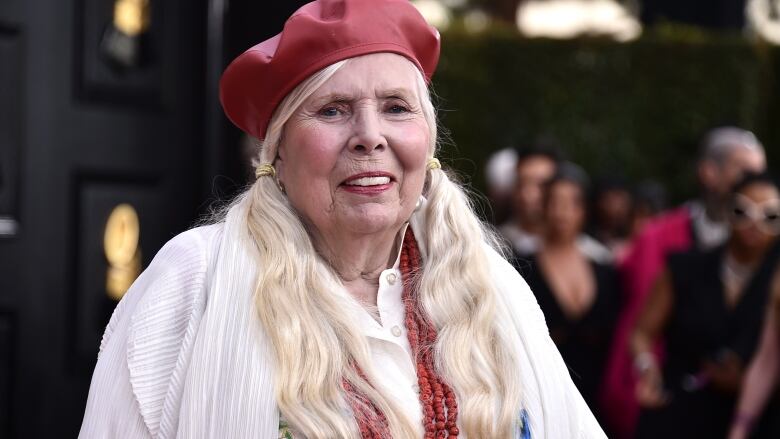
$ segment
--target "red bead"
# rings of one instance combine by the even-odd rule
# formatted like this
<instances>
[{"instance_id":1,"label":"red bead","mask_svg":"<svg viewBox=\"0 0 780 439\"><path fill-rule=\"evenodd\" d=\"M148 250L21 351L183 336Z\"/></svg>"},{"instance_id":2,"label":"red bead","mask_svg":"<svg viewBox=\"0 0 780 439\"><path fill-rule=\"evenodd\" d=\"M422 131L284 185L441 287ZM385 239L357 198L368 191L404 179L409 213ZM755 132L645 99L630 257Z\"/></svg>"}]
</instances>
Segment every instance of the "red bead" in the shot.
<instances>
[{"instance_id":1,"label":"red bead","mask_svg":"<svg viewBox=\"0 0 780 439\"><path fill-rule=\"evenodd\" d=\"M423 412L423 423L425 431L424 439L455 439L459 433L456 427L457 417L457 402L453 392L443 381L436 371L434 355L437 338L437 330L428 320L421 306L415 280L421 266L420 254L412 229L407 229L402 247L400 263L403 286L402 298L405 314L404 321L407 331L407 338L416 357L418 383L420 390L419 396ZM383 418L384 425L386 430L386 418Z\"/></svg>"}]
</instances>

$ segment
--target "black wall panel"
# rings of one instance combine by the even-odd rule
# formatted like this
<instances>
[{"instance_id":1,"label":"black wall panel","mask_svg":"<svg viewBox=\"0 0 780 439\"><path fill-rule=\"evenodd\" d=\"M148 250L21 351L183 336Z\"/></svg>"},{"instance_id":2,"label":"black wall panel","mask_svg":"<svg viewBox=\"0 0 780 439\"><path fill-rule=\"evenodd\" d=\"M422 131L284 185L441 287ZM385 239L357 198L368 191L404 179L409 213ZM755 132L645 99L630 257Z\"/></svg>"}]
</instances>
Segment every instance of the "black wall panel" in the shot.
<instances>
[{"instance_id":1,"label":"black wall panel","mask_svg":"<svg viewBox=\"0 0 780 439\"><path fill-rule=\"evenodd\" d=\"M163 107L167 88L163 87L163 71L174 58L163 50L166 29L164 1L151 1L151 24L147 33L137 38L142 56L137 67L129 68L114 65L106 55L102 45L106 40L113 18L114 1L98 0L77 0L75 4L75 26L74 75L77 98L86 103L99 103L114 106Z\"/></svg>"},{"instance_id":2,"label":"black wall panel","mask_svg":"<svg viewBox=\"0 0 780 439\"><path fill-rule=\"evenodd\" d=\"M142 267L146 267L154 255L153 253L167 237L156 225L160 222L160 216L167 204L159 187L159 179L142 176L128 176L79 174L75 185L76 229L73 233L77 253L74 261L75 283L71 300L71 322L72 338L70 343L72 356L68 364L76 373L89 375L94 364L102 334L117 302L108 295L106 287L109 266L104 249L104 233L108 219L113 209L120 204L129 204L137 211L140 222L140 246Z\"/></svg>"},{"instance_id":3,"label":"black wall panel","mask_svg":"<svg viewBox=\"0 0 780 439\"><path fill-rule=\"evenodd\" d=\"M12 431L13 409L13 402L12 398L13 392L12 383L14 358L15 358L13 346L14 340L14 331L15 325L13 315L7 312L0 310L0 437L4 438L11 437Z\"/></svg>"},{"instance_id":4,"label":"black wall panel","mask_svg":"<svg viewBox=\"0 0 780 439\"><path fill-rule=\"evenodd\" d=\"M20 31L12 25L0 23L0 104L0 161L0 239L14 235L18 228L18 211L19 181L21 142L21 94L23 73L22 40Z\"/></svg>"}]
</instances>

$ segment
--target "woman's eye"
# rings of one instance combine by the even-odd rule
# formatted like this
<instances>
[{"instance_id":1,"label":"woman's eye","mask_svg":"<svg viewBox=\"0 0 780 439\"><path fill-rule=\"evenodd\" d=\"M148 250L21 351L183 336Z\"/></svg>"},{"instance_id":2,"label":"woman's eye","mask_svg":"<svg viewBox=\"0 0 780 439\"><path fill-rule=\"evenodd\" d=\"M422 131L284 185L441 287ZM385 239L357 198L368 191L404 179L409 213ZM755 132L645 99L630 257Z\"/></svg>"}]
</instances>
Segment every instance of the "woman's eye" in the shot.
<instances>
[{"instance_id":1,"label":"woman's eye","mask_svg":"<svg viewBox=\"0 0 780 439\"><path fill-rule=\"evenodd\" d=\"M389 107L389 112L391 113L398 114L405 113L409 111L408 108L405 107L401 105L396 104Z\"/></svg>"},{"instance_id":2,"label":"woman's eye","mask_svg":"<svg viewBox=\"0 0 780 439\"><path fill-rule=\"evenodd\" d=\"M334 117L339 115L340 113L339 109L335 107L326 107L320 110L320 114L327 117Z\"/></svg>"}]
</instances>

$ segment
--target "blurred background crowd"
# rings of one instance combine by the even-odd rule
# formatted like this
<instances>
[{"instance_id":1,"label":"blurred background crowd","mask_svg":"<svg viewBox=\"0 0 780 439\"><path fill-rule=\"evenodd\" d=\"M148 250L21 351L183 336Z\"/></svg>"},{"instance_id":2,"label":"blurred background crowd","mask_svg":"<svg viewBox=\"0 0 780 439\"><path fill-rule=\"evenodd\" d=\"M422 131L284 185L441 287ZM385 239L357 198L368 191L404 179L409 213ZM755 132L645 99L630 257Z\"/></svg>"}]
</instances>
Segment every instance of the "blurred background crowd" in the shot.
<instances>
[{"instance_id":1,"label":"blurred background crowd","mask_svg":"<svg viewBox=\"0 0 780 439\"><path fill-rule=\"evenodd\" d=\"M780 418L772 388L777 368L758 371L760 390L743 386L745 373L758 350L764 317L780 293L780 247L775 242L780 230L780 192L767 167L765 148L752 132L736 127L719 127L704 133L695 166L691 169L698 182L698 195L676 206L669 206L663 183L651 180L636 182L612 175L591 178L581 167L567 159L549 138L517 149L507 148L494 153L487 161L485 173L494 222L509 247L515 265L531 287L546 318L550 332L583 395L612 438L664 438L725 437L733 427L733 437L779 437ZM741 392L744 403L737 407ZM780 326L768 330L780 333Z\"/></svg>"},{"instance_id":2,"label":"blurred background crowd","mask_svg":"<svg viewBox=\"0 0 780 439\"><path fill-rule=\"evenodd\" d=\"M780 405L775 384L780 373L780 195L773 176L780 158L780 0L411 0L442 34L442 55L432 85L442 127L440 160L473 188L475 201L506 242L507 254L533 290L573 378L611 438L780 438ZM249 47L280 32L285 19L306 0L266 2L255 0L0 0L0 438L75 437L84 409L90 379L104 327L124 292L169 238L196 224L250 181L254 140L243 137L223 116L217 93L217 81L228 62Z\"/></svg>"}]
</instances>

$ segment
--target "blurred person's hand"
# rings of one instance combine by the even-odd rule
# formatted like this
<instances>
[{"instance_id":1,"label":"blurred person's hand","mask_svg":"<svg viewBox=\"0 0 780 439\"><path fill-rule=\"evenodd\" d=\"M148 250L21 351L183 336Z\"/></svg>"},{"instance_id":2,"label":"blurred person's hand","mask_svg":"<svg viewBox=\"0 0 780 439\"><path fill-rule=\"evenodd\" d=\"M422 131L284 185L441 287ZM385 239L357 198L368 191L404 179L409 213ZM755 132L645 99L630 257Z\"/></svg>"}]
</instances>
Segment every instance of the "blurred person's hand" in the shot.
<instances>
[{"instance_id":1,"label":"blurred person's hand","mask_svg":"<svg viewBox=\"0 0 780 439\"><path fill-rule=\"evenodd\" d=\"M648 365L648 366L640 373L635 392L637 401L641 407L650 409L659 408L667 404L669 397L664 387L661 371L657 364Z\"/></svg>"},{"instance_id":2,"label":"blurred person's hand","mask_svg":"<svg viewBox=\"0 0 780 439\"><path fill-rule=\"evenodd\" d=\"M755 418L753 416L737 412L733 418L728 437L728 439L745 439L749 438L755 422Z\"/></svg>"},{"instance_id":3,"label":"blurred person's hand","mask_svg":"<svg viewBox=\"0 0 780 439\"><path fill-rule=\"evenodd\" d=\"M703 363L702 370L705 375L713 387L722 392L733 393L737 393L741 385L743 374L743 365L741 360L737 354L729 350L722 350L714 360L708 360Z\"/></svg>"},{"instance_id":4,"label":"blurred person's hand","mask_svg":"<svg viewBox=\"0 0 780 439\"><path fill-rule=\"evenodd\" d=\"M748 430L739 426L733 426L730 431L728 435L728 439L747 439L748 437Z\"/></svg>"}]
</instances>

